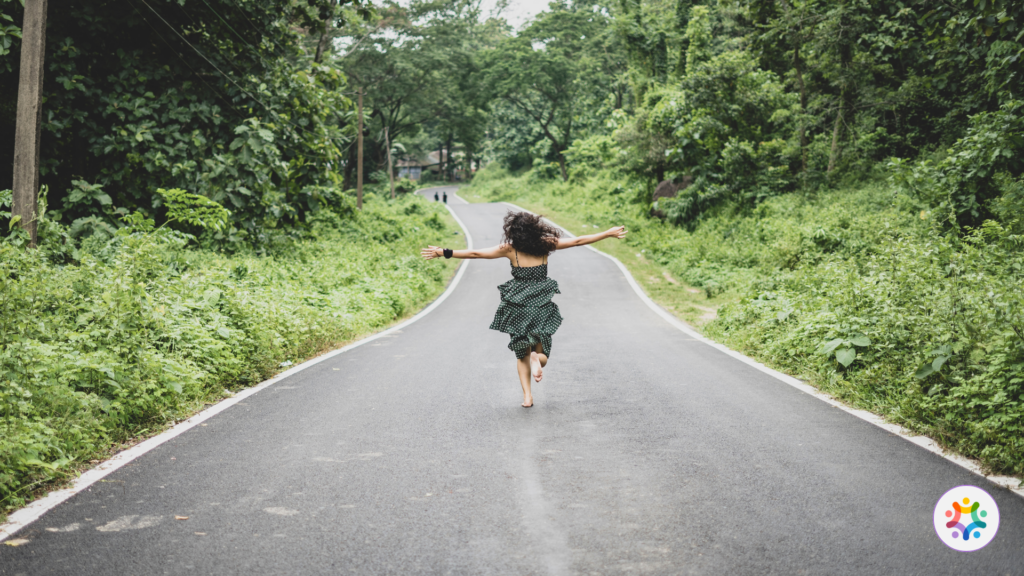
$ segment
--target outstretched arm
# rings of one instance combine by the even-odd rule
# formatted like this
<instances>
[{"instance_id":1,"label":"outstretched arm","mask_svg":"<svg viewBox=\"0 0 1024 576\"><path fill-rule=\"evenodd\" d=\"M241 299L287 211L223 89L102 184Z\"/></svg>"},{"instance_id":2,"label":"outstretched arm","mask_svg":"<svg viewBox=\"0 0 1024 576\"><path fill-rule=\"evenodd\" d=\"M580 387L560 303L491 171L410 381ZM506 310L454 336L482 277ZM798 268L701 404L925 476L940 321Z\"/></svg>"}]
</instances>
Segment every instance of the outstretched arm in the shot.
<instances>
[{"instance_id":1,"label":"outstretched arm","mask_svg":"<svg viewBox=\"0 0 1024 576\"><path fill-rule=\"evenodd\" d=\"M500 245L484 249L476 250L453 250L452 258L465 259L494 259L503 257L507 257L508 248L507 245ZM429 246L421 250L421 256L427 260L438 258L443 256L443 248L434 246Z\"/></svg>"},{"instance_id":2,"label":"outstretched arm","mask_svg":"<svg viewBox=\"0 0 1024 576\"><path fill-rule=\"evenodd\" d=\"M617 226L603 232L595 234L580 236L573 238L559 238L557 248L558 250L591 244L607 238L625 239L627 232L624 226Z\"/></svg>"}]
</instances>

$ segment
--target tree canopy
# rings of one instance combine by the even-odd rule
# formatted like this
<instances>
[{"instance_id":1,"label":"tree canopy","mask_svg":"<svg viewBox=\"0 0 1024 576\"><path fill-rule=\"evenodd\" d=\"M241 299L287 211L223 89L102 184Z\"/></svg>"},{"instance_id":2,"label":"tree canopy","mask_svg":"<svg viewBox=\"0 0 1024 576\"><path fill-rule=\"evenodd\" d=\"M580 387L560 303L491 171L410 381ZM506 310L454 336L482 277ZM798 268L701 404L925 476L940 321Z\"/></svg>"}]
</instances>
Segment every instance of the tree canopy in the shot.
<instances>
[{"instance_id":1,"label":"tree canopy","mask_svg":"<svg viewBox=\"0 0 1024 576\"><path fill-rule=\"evenodd\" d=\"M496 13L483 14L479 0L415 0L368 5L354 0L103 0L71 3L52 13L47 31L43 165L50 209L82 235L117 222L119 215L136 209L163 218L160 189L183 189L222 204L232 215L217 241L260 243L268 230L296 230L322 206L342 205L355 180L354 95L364 94L367 174L378 180L386 162L385 132L411 158L442 148L440 177L452 179L457 163L469 173L483 161L570 179L576 160L605 149L607 164L643 185L637 202L649 202L654 185L667 179L689 185L662 210L674 223L687 224L724 205L752 206L770 196L880 174L895 157L902 170L914 163L918 176L948 183L949 197L934 200L955 213L955 225L977 225L994 214L988 205L999 195L999 174L1019 178L1021 65L1024 6L1008 0L908 0L892 3L844 0L557 0L516 31ZM10 158L18 68L20 4L1 0L0 16L0 153ZM0 188L9 187L10 171L0 168Z\"/></svg>"}]
</instances>

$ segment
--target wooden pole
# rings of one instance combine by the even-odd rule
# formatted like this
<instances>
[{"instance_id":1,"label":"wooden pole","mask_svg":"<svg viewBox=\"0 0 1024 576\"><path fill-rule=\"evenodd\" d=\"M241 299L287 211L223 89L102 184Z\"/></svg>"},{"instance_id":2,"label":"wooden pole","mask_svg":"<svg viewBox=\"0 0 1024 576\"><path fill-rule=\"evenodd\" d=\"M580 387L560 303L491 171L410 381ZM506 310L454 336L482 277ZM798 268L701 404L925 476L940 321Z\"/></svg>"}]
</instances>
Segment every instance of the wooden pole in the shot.
<instances>
[{"instance_id":1,"label":"wooden pole","mask_svg":"<svg viewBox=\"0 0 1024 576\"><path fill-rule=\"evenodd\" d=\"M34 247L37 241L37 197L40 189L39 172L41 125L41 111L44 67L47 0L29 0L24 3L24 9L15 138L15 150L13 170L13 193L12 218L19 218L19 225L29 233L31 240L30 245Z\"/></svg>"},{"instance_id":2,"label":"wooden pole","mask_svg":"<svg viewBox=\"0 0 1024 576\"><path fill-rule=\"evenodd\" d=\"M395 199L395 190L391 150L389 139L388 128L385 126L384 132L385 138L385 142L387 149L388 175L389 175L391 194L391 199Z\"/></svg>"},{"instance_id":3,"label":"wooden pole","mask_svg":"<svg viewBox=\"0 0 1024 576\"><path fill-rule=\"evenodd\" d=\"M357 141L357 209L361 210L362 206L363 192L363 90L360 86L358 96L358 118Z\"/></svg>"},{"instance_id":4,"label":"wooden pole","mask_svg":"<svg viewBox=\"0 0 1024 576\"><path fill-rule=\"evenodd\" d=\"M444 158L444 144L442 141L439 145L438 155L439 161L438 165L439 169L439 174L443 183L445 181Z\"/></svg>"}]
</instances>

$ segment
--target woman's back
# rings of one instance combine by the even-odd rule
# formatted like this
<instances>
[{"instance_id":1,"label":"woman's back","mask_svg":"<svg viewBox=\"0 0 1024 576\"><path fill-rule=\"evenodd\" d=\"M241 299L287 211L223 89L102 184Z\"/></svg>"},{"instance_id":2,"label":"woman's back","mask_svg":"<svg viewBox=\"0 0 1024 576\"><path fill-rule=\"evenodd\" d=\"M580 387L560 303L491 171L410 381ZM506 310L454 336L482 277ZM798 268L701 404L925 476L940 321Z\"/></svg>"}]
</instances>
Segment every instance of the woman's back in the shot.
<instances>
[{"instance_id":1,"label":"woman's back","mask_svg":"<svg viewBox=\"0 0 1024 576\"><path fill-rule=\"evenodd\" d=\"M530 267L539 266L547 263L547 256L537 256L518 251L514 249L513 251L513 255L510 259L513 267Z\"/></svg>"}]
</instances>

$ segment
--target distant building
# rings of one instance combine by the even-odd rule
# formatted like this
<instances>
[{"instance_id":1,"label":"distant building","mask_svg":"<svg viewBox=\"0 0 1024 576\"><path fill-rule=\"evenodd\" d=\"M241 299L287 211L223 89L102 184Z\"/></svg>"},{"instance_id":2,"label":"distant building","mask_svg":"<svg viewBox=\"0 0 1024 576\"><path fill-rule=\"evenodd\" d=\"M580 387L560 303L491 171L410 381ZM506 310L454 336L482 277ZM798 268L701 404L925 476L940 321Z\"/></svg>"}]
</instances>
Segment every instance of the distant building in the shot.
<instances>
[{"instance_id":1,"label":"distant building","mask_svg":"<svg viewBox=\"0 0 1024 576\"><path fill-rule=\"evenodd\" d=\"M407 178L414 181L418 180L423 176L424 172L432 172L437 175L440 170L440 160L442 152L437 151L433 151L418 157L408 156L399 159L396 164L397 170L396 176L400 178Z\"/></svg>"},{"instance_id":2,"label":"distant building","mask_svg":"<svg viewBox=\"0 0 1024 576\"><path fill-rule=\"evenodd\" d=\"M427 171L438 177L441 169L441 158L445 158L444 151L435 150L418 157L408 156L403 157L396 162L396 178L408 178L415 181L421 179ZM465 179L464 170L459 167L463 156L457 149L452 155L456 167L454 176L456 181Z\"/></svg>"}]
</instances>

